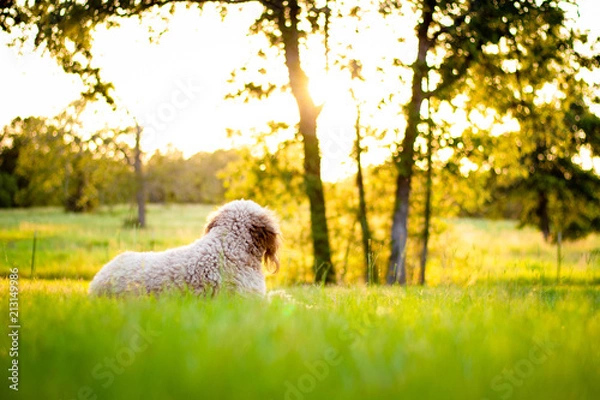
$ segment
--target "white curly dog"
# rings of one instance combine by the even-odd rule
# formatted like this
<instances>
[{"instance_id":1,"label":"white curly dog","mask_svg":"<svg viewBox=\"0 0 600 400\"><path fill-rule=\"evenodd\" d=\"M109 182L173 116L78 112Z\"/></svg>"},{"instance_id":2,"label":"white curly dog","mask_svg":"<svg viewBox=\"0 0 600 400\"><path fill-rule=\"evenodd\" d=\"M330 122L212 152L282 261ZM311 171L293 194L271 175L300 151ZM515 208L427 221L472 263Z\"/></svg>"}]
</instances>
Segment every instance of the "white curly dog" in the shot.
<instances>
[{"instance_id":1,"label":"white curly dog","mask_svg":"<svg viewBox=\"0 0 600 400\"><path fill-rule=\"evenodd\" d=\"M275 215L269 210L249 200L236 200L225 205L209 216L203 237L189 245L160 252L126 252L119 255L107 264L96 274L89 287L90 295L111 295L157 293L167 290L190 290L197 295L213 295L221 291L249 294L265 295L266 291L265 277L262 270L262 260L278 269L279 265L277 254L280 244L281 233Z\"/></svg>"}]
</instances>

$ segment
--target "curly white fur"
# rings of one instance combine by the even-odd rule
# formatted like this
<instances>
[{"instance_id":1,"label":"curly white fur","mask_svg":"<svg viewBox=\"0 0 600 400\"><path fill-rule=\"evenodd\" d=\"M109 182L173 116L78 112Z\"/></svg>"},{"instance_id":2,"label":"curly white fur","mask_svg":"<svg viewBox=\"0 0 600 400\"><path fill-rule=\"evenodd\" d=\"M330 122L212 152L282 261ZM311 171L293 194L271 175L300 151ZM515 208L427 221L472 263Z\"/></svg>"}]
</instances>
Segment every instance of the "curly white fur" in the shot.
<instances>
[{"instance_id":1,"label":"curly white fur","mask_svg":"<svg viewBox=\"0 0 600 400\"><path fill-rule=\"evenodd\" d=\"M190 245L161 252L126 252L116 257L102 268L95 276L89 287L90 294L99 295L109 295L151 293L158 293L166 290L189 289L198 294L213 294L223 290L240 293L250 293L262 295L266 293L265 277L262 271L262 259L278 268L277 252L280 242L280 229L273 213L252 201L238 200L226 204L209 217L204 236Z\"/></svg>"}]
</instances>

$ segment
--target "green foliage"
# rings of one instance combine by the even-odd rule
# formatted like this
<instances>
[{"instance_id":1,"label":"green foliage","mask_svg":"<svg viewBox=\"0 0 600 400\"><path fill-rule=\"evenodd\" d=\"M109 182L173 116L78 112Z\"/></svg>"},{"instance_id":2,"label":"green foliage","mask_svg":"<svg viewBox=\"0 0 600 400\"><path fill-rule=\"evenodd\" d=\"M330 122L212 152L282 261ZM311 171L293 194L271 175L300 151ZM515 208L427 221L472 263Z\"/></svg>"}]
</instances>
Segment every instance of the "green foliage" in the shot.
<instances>
[{"instance_id":1,"label":"green foliage","mask_svg":"<svg viewBox=\"0 0 600 400\"><path fill-rule=\"evenodd\" d=\"M155 152L148 161L146 167L146 179L148 198L150 202L162 202L218 204L224 202L225 192L223 179L218 177L220 171L238 160L239 156L237 151L231 151L219 150L213 153L197 153L188 159L184 159L182 152L170 147L165 153Z\"/></svg>"},{"instance_id":2,"label":"green foliage","mask_svg":"<svg viewBox=\"0 0 600 400\"><path fill-rule=\"evenodd\" d=\"M13 200L18 190L17 181L16 177L0 170L0 208L9 208L14 206Z\"/></svg>"},{"instance_id":3,"label":"green foliage","mask_svg":"<svg viewBox=\"0 0 600 400\"><path fill-rule=\"evenodd\" d=\"M241 155L241 159L230 165L219 175L225 179L226 199L249 198L276 210L281 217L285 243L294 244L285 247L280 276L276 276L277 281L286 283L309 282L311 274L310 254L311 244L307 229L310 219L309 206L303 195L302 162L300 144L295 141L276 141L277 132L255 136L255 140ZM325 183L327 213L332 245L332 260L339 269L338 277L341 282L350 283L363 282L365 268L359 229L357 192L354 176L334 183ZM395 169L391 162L364 169L367 212L372 233L373 263L381 277L384 273L388 253L392 205L387 199L393 198L393 187L388 184L394 179ZM411 206L414 210L409 224L411 238L408 251L410 281L418 273L418 259L420 252L420 233L422 229L425 185L425 177L421 170L417 170L413 184L413 194ZM433 235L440 235L445 225L438 218L454 212L444 190L448 183L437 177L434 181L434 192L433 203L435 214L432 230ZM277 143L271 149L270 143Z\"/></svg>"},{"instance_id":4,"label":"green foliage","mask_svg":"<svg viewBox=\"0 0 600 400\"><path fill-rule=\"evenodd\" d=\"M593 99L593 89L579 74L586 69L598 68L597 60L583 56L574 49L584 46L586 37L560 26L565 24L561 10L552 10L551 6L544 4L536 11L537 19L523 19L516 28L520 34L505 39L496 45L485 48L479 64L470 70L463 94L469 95L469 107L494 114L497 121L511 119L518 122L519 130L492 136L487 130L466 132L464 143L471 143L471 151L463 151L459 157L467 157L485 170L479 176L486 176L492 196L487 199L497 207L512 208L511 214L520 220L521 224L537 226L547 240L555 241L560 233L564 239L576 239L598 230L600 226L600 178L595 170L585 170L577 160L585 149L591 157L598 156L597 139L600 128L600 119L589 110ZM530 41L531 36L538 39L534 42Z\"/></svg>"},{"instance_id":5,"label":"green foliage","mask_svg":"<svg viewBox=\"0 0 600 400\"><path fill-rule=\"evenodd\" d=\"M6 195L10 195L10 205L23 206L63 205L67 211L81 212L94 210L101 201L106 204L127 201L131 196L131 176L130 167L122 157L121 151L125 151L126 145L119 143L113 132L102 132L88 133L83 130L78 118L86 103L75 102L64 111L52 119L33 118L17 119L3 129L2 163L0 171L11 177L7 182L14 189L5 191Z\"/></svg>"},{"instance_id":6,"label":"green foliage","mask_svg":"<svg viewBox=\"0 0 600 400\"><path fill-rule=\"evenodd\" d=\"M120 130L105 129L99 132L87 133L80 125L79 116L84 107L84 103L75 103L62 113L52 119L30 118L23 120L19 118L3 129L0 151L0 194L2 207L25 206L63 205L66 210L78 212L94 210L100 204L113 204L130 202L134 195L133 172L133 151L126 142L126 136L133 132L131 128ZM185 160L182 153L172 149L164 154L157 152L148 160L146 167L147 192L150 202L210 203L214 204L223 202L225 194L223 179L217 177L219 171L239 158L237 151L220 150L213 153L198 153Z\"/></svg>"},{"instance_id":7,"label":"green foliage","mask_svg":"<svg viewBox=\"0 0 600 400\"><path fill-rule=\"evenodd\" d=\"M64 179L64 149L60 129L45 119L35 118L28 118L24 120L16 118L13 123L5 128L7 134L18 139L12 143L18 155L15 163L14 175L20 177L25 184L20 187L14 198L14 203L19 206L44 205L57 205L61 203L62 187Z\"/></svg>"},{"instance_id":8,"label":"green foliage","mask_svg":"<svg viewBox=\"0 0 600 400\"><path fill-rule=\"evenodd\" d=\"M118 26L123 18L135 17L141 18L162 8L171 13L175 12L175 3L185 3L189 7L194 5L200 8L206 3L216 3L224 19L227 14L227 5L241 3L236 0L209 0L193 1L147 0L142 2L134 0L117 1L59 2L42 0L29 4L10 2L0 4L0 29L13 34L14 40L22 42L31 41L35 46L49 51L66 72L78 75L86 88L83 96L87 99L105 98L110 104L114 103L112 96L113 85L102 78L100 69L94 64L92 51L94 31L100 26L113 27ZM287 3L260 2L264 5L264 11L249 30L255 33L261 32L270 40L271 44L283 50L281 30L277 25L277 20L282 5L288 7ZM304 23L298 28L297 34L303 38L310 32L316 32L323 29L326 8L319 8L314 0L301 1L301 19ZM268 82L257 84L251 82L245 85L245 94L266 96L278 86Z\"/></svg>"}]
</instances>

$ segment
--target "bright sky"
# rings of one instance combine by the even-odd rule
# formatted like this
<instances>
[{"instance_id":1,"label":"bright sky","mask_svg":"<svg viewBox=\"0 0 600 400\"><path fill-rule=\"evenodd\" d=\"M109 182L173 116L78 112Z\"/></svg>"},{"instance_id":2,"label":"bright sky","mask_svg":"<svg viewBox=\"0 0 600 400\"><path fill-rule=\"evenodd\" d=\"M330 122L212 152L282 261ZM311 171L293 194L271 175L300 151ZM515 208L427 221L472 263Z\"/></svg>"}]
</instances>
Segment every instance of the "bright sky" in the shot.
<instances>
[{"instance_id":1,"label":"bright sky","mask_svg":"<svg viewBox=\"0 0 600 400\"><path fill-rule=\"evenodd\" d=\"M297 118L296 106L292 95L280 95L267 101L247 103L222 99L234 88L226 83L234 69L249 63L249 71L261 67L255 56L264 43L259 38L247 36L247 28L261 10L261 6L249 4L238 10L232 9L223 23L217 10L208 4L201 13L196 7L179 7L168 23L168 29L157 43L148 43L148 24L158 31L163 23L158 19L140 21L136 19L124 20L120 28L99 31L95 37L94 55L105 79L115 84L114 94L120 106L138 119L145 130L143 145L147 152L165 148L169 142L189 156L199 151L213 151L219 148L227 148L248 140L248 132L264 129L269 120L293 123ZM82 87L77 77L65 74L50 56L27 46L21 50L8 46L9 38L5 33L0 33L0 74L3 78L3 95L0 101L0 126L4 126L17 116L54 116L79 96ZM354 134L354 106L347 92L348 85L347 72L338 72L325 75L322 42L308 43L313 52L305 64L311 81L311 90L317 103L326 103L319 121L319 133L323 155L323 176L325 180L333 180L353 172L353 165L349 158ZM353 50L362 60L378 60L391 54L401 54L409 63L414 52L411 27L404 35L410 39L399 44L381 23L362 28L358 36L351 23L331 33L332 37L354 35ZM381 162L388 156L390 145L403 126L396 114L385 110L367 123L392 131L382 142L368 141L367 163ZM369 83L361 83L356 89L365 98L377 104L399 74L392 71L389 81L376 71L376 61L370 66L366 61L362 70ZM131 125L133 120L125 112L116 115L101 107L87 114L85 124L91 132L104 126ZM580 2L580 26L600 33L594 16L599 15L600 3L588 0ZM270 77L284 83L288 78L283 63L267 65ZM240 130L242 135L233 139L227 137L227 129ZM409 92L397 83L400 102Z\"/></svg>"}]
</instances>

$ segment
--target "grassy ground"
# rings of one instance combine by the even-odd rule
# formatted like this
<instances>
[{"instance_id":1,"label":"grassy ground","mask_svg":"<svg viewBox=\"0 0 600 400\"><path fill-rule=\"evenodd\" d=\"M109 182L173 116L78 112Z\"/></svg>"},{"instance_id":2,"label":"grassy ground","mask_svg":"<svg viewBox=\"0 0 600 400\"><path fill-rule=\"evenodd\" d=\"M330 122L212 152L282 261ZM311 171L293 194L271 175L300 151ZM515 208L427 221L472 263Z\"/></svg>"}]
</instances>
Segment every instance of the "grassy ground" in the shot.
<instances>
[{"instance_id":1,"label":"grassy ground","mask_svg":"<svg viewBox=\"0 0 600 400\"><path fill-rule=\"evenodd\" d=\"M19 267L20 277L30 277L33 241L36 231L35 277L49 279L64 278L89 280L105 263L124 250L161 250L190 243L201 236L207 215L215 207L199 205L180 205L164 206L150 205L148 213L149 229L139 230L124 227L124 221L136 211L125 207L106 208L97 213L80 215L66 214L59 208L16 210L0 210L0 276L7 276L10 267ZM446 229L432 240L427 276L430 286L456 284L463 286L480 282L519 281L525 284L553 284L556 279L556 247L544 242L540 233L532 229L516 229L515 222L465 219L454 219L445 222ZM561 275L565 283L588 284L600 284L600 236L592 235L582 241L564 244ZM291 250L295 244L285 242L281 256L282 268L278 275L268 277L269 286L280 286L294 280L295 267L303 262L293 258L299 256ZM375 254L382 276L386 255ZM283 220L283 232L299 228ZM363 277L362 269L350 275ZM345 243L344 239L337 238L336 244ZM358 248L353 250L363 255Z\"/></svg>"},{"instance_id":2,"label":"grassy ground","mask_svg":"<svg viewBox=\"0 0 600 400\"><path fill-rule=\"evenodd\" d=\"M322 288L311 286L285 288L292 300L274 296L272 301L221 297L207 301L188 295L171 295L158 298L92 299L87 296L87 280L109 259L124 249L157 250L187 243L200 236L205 217L212 207L204 206L150 207L151 228L142 232L122 227L131 210L124 208L107 209L96 215L66 215L57 209L0 211L0 274L8 276L10 268L19 267L19 393L8 390L11 353L6 334L0 344L0 364L4 373L0 398L43 399L180 399L189 398L304 399L422 398L433 399L597 399L600 393L600 238L596 236L565 246L561 284L555 282L555 248L542 242L537 231L515 229L514 223L473 220L449 220L447 230L433 241L428 288L350 287ZM0 278L0 318L8 331L9 280ZM33 233L37 232L36 279L29 279ZM269 277L270 287L280 286L285 279Z\"/></svg>"},{"instance_id":3,"label":"grassy ground","mask_svg":"<svg viewBox=\"0 0 600 400\"><path fill-rule=\"evenodd\" d=\"M86 294L86 283L79 281L21 281L21 325L19 349L20 390L10 398L35 399L169 399L221 398L266 399L404 399L597 399L600 392L600 290L592 287L546 287L537 289L516 285L478 285L468 288L448 287L424 288L294 288L287 291L298 303L276 298L271 302L234 298L199 300L189 295L131 299L89 299ZM6 316L6 280L3 284L0 312ZM9 365L5 348L0 353L1 365ZM5 399L8 391L5 377L0 392Z\"/></svg>"},{"instance_id":4,"label":"grassy ground","mask_svg":"<svg viewBox=\"0 0 600 400\"><path fill-rule=\"evenodd\" d=\"M59 208L0 210L0 275L7 276L9 267L19 267L21 277L30 277L34 234L37 233L35 263L35 277L40 278L53 279L57 278L84 279L91 279L102 266L116 255L126 250L136 250L140 251L159 250L190 243L202 235L207 216L215 207L206 205L186 205L164 206L149 205L148 215L151 222L148 229L142 230L126 227L124 222L132 217L136 210L122 206L103 209L95 214L66 214Z\"/></svg>"},{"instance_id":5,"label":"grassy ground","mask_svg":"<svg viewBox=\"0 0 600 400\"><path fill-rule=\"evenodd\" d=\"M456 284L467 285L479 282L517 282L530 285L545 284L555 284L557 275L557 250L555 245L544 242L540 232L532 228L517 229L517 223L513 221L493 221L477 219L454 219L447 221L448 226L445 232L434 238L432 246L431 266L427 277L431 284ZM600 284L600 235L591 235L580 241L563 243L561 259L561 279L562 283L581 284Z\"/></svg>"}]
</instances>

